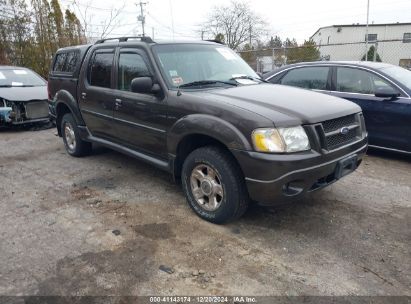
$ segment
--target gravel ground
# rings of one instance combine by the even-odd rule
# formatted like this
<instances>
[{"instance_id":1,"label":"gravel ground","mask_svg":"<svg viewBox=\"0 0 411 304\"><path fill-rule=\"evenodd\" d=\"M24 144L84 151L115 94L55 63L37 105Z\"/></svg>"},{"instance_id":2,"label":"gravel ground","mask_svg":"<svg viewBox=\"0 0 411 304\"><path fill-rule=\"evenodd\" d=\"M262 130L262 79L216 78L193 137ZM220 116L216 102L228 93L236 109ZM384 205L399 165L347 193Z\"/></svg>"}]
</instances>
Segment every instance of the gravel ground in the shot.
<instances>
[{"instance_id":1,"label":"gravel ground","mask_svg":"<svg viewBox=\"0 0 411 304\"><path fill-rule=\"evenodd\" d=\"M72 158L65 153L62 140L54 135L55 129L34 132L5 130L0 131L0 295L249 295L411 295L410 247L411 239L411 157L372 152L356 172L337 183L299 202L270 209L253 206L241 220L224 226L213 225L198 218L187 205L179 186L173 183L169 175L141 162L104 148L97 148L92 156L81 158Z\"/></svg>"}]
</instances>

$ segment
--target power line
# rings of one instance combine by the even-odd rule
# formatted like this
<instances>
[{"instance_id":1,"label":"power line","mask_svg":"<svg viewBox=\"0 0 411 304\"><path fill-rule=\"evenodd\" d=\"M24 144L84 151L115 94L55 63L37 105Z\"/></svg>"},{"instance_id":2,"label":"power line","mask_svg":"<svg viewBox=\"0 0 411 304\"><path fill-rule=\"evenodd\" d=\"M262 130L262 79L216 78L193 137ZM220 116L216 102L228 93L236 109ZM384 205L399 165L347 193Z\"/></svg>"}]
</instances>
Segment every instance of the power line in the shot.
<instances>
[{"instance_id":1,"label":"power line","mask_svg":"<svg viewBox=\"0 0 411 304\"><path fill-rule=\"evenodd\" d=\"M80 3L79 1L73 0L60 0L60 1L73 5L81 6L82 7L96 10L101 11L110 12L114 10L118 10L119 9L113 8L104 8L93 6L86 4ZM121 11L121 13L126 14L135 14L134 12L126 11Z\"/></svg>"},{"instance_id":2,"label":"power line","mask_svg":"<svg viewBox=\"0 0 411 304\"><path fill-rule=\"evenodd\" d=\"M96 38L100 39L102 34L103 33L99 31L87 30L85 33L89 39L90 37L91 39ZM131 29L125 33L110 33L110 36L125 36L129 33L135 30L134 29ZM33 25L35 26L39 24L37 21L33 20L26 20L25 24L29 25ZM4 18L7 21L13 21L13 17L0 14L0 18ZM133 25L137 25L136 24L135 22L132 23L120 25L116 27L121 27ZM179 33L179 35L191 38L195 38L194 37ZM93 24L89 24L89 25L96 26L103 26L101 25ZM97 35L93 37L89 35Z\"/></svg>"},{"instance_id":3,"label":"power line","mask_svg":"<svg viewBox=\"0 0 411 304\"><path fill-rule=\"evenodd\" d=\"M4 18L7 21L13 21L15 18L15 16L7 15L0 14L0 18ZM40 22L30 19L32 20L27 20L24 22L23 23L35 25L38 25L39 23ZM136 25L136 22L132 22L134 23L121 24L116 26L116 28L128 26L132 25ZM87 25L98 27L104 27L104 25L100 24L89 24ZM87 30L87 33L97 34L101 34L101 32ZM117 34L113 33L113 35L124 35L122 34ZM128 32L130 32L129 30Z\"/></svg>"},{"instance_id":4,"label":"power line","mask_svg":"<svg viewBox=\"0 0 411 304\"><path fill-rule=\"evenodd\" d=\"M173 29L169 26L166 25L161 22L156 18L149 13L147 13L148 16L161 27L173 33ZM174 33L179 35L180 36L190 38L199 38L196 36L190 35L175 31L174 32Z\"/></svg>"}]
</instances>

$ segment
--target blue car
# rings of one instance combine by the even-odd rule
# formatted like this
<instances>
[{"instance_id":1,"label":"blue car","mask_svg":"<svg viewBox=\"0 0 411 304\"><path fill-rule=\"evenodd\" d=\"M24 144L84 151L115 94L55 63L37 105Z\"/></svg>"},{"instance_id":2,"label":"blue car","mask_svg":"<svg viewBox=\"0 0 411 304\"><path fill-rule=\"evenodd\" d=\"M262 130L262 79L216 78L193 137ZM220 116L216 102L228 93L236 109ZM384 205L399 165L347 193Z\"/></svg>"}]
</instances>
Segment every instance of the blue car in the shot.
<instances>
[{"instance_id":1,"label":"blue car","mask_svg":"<svg viewBox=\"0 0 411 304\"><path fill-rule=\"evenodd\" d=\"M264 79L272 83L304 88L347 99L357 104L362 108L369 136L369 143L371 147L402 152L411 153L411 71L390 64L371 62L329 62L313 62L288 65L263 75Z\"/></svg>"}]
</instances>

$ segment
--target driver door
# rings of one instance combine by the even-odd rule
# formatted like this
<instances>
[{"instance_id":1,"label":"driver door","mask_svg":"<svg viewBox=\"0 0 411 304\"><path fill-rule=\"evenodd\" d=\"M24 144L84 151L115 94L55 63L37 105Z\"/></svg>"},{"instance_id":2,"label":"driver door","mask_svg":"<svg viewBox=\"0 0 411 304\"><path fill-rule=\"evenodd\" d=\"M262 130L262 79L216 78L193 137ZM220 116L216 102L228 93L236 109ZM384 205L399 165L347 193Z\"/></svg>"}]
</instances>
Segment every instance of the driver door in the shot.
<instances>
[{"instance_id":1,"label":"driver door","mask_svg":"<svg viewBox=\"0 0 411 304\"><path fill-rule=\"evenodd\" d=\"M166 112L167 110L165 101L153 94L144 94L131 92L131 83L132 79L140 77L151 77L155 79L154 74L148 59L144 51L136 48L118 48L116 55L116 95L114 111L114 121L119 141L121 144L133 149L160 157L166 157Z\"/></svg>"}]
</instances>

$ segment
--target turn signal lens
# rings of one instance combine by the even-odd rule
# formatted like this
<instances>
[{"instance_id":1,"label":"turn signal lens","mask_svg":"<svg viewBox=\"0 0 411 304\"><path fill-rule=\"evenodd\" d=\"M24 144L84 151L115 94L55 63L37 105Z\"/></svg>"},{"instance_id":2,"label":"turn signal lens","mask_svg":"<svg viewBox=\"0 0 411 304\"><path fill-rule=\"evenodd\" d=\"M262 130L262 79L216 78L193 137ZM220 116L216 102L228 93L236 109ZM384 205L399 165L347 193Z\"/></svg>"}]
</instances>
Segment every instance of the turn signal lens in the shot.
<instances>
[{"instance_id":1,"label":"turn signal lens","mask_svg":"<svg viewBox=\"0 0 411 304\"><path fill-rule=\"evenodd\" d=\"M285 145L277 129L273 128L268 129L258 129L253 132L252 136L255 149L260 152L285 152Z\"/></svg>"},{"instance_id":2,"label":"turn signal lens","mask_svg":"<svg viewBox=\"0 0 411 304\"><path fill-rule=\"evenodd\" d=\"M310 145L309 140L305 131L302 126L295 126L297 127L283 128L268 128L256 129L252 134L252 138L255 150L261 152L270 152L274 153L289 152L294 152L305 151L310 149Z\"/></svg>"}]
</instances>

